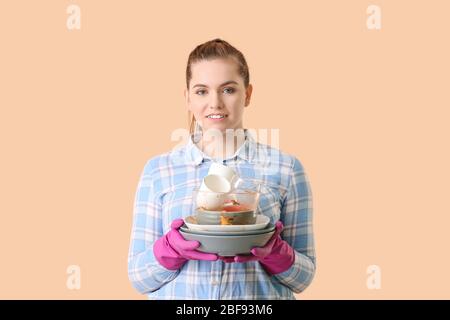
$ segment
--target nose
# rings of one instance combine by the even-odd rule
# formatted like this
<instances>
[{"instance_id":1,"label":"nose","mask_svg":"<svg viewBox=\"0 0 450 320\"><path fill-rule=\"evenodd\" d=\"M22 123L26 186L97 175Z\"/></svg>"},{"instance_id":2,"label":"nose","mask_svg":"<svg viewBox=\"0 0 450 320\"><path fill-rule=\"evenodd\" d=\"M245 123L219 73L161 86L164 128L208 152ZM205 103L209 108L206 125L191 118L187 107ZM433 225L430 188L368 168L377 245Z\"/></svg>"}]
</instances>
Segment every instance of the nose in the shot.
<instances>
[{"instance_id":1,"label":"nose","mask_svg":"<svg viewBox=\"0 0 450 320\"><path fill-rule=\"evenodd\" d=\"M221 96L216 93L215 94L211 94L211 99L209 102L209 107L211 110L218 109L222 109L223 107L223 105L220 97Z\"/></svg>"}]
</instances>

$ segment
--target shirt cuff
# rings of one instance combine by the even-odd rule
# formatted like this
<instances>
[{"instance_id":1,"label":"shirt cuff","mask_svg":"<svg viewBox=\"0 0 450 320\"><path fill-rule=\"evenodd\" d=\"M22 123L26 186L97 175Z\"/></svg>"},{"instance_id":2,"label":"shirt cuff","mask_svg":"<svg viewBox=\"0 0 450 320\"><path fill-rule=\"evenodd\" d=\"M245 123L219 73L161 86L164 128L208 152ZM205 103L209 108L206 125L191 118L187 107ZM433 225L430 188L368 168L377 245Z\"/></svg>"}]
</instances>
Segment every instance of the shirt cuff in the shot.
<instances>
[{"instance_id":1,"label":"shirt cuff","mask_svg":"<svg viewBox=\"0 0 450 320\"><path fill-rule=\"evenodd\" d=\"M152 247L138 254L140 255L136 259L134 266L129 269L129 277L134 287L141 293L146 293L155 291L167 283L173 280L178 274L180 270L169 270L159 264L154 255Z\"/></svg>"},{"instance_id":2,"label":"shirt cuff","mask_svg":"<svg viewBox=\"0 0 450 320\"><path fill-rule=\"evenodd\" d=\"M295 259L293 265L287 270L281 273L274 275L281 283L289 288L296 293L299 293L305 290L309 285L311 283L315 273L315 265L311 259L307 256L300 253L294 250L295 254Z\"/></svg>"}]
</instances>

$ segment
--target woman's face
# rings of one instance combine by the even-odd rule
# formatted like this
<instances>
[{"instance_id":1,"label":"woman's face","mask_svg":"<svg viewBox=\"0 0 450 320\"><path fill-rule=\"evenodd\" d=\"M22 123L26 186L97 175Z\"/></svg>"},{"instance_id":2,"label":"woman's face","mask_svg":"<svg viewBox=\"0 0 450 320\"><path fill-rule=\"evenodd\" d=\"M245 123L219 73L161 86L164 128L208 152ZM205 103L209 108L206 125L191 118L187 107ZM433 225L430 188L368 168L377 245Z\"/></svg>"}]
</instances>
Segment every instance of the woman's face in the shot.
<instances>
[{"instance_id":1,"label":"woman's face","mask_svg":"<svg viewBox=\"0 0 450 320\"><path fill-rule=\"evenodd\" d=\"M189 89L184 92L188 109L194 114L196 120L200 125L204 132L212 128L217 129L223 132L227 129L236 129L243 128L243 116L244 108L249 105L253 86L249 85L246 90L242 77L238 74L238 66L236 62L231 59L202 60L191 65L191 71L192 77L189 85Z\"/></svg>"}]
</instances>

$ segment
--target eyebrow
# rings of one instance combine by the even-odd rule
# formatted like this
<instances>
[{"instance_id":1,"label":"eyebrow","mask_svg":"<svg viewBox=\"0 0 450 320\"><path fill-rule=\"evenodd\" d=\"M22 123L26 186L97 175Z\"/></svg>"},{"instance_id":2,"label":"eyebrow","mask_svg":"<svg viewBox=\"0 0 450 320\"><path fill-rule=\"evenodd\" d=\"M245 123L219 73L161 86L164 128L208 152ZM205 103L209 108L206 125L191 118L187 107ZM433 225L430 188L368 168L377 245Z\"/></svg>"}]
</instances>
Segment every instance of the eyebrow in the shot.
<instances>
[{"instance_id":1,"label":"eyebrow","mask_svg":"<svg viewBox=\"0 0 450 320\"><path fill-rule=\"evenodd\" d=\"M230 84L234 84L238 85L239 84L235 81L228 81L220 85L220 87ZM201 84L197 84L195 85L191 88L200 87L208 87L207 85Z\"/></svg>"}]
</instances>

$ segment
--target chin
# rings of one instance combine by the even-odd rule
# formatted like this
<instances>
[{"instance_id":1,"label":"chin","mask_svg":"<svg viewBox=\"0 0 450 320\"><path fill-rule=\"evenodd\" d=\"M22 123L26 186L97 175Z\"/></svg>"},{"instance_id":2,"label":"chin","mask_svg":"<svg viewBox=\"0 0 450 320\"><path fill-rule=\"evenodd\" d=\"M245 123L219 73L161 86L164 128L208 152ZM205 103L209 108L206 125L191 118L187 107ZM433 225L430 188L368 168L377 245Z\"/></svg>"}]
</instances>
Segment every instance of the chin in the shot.
<instances>
[{"instance_id":1,"label":"chin","mask_svg":"<svg viewBox=\"0 0 450 320\"><path fill-rule=\"evenodd\" d=\"M229 127L222 125L211 125L213 126L209 126L209 127L204 129L204 131L206 131L210 129L214 130L218 130L223 131L227 129Z\"/></svg>"}]
</instances>

